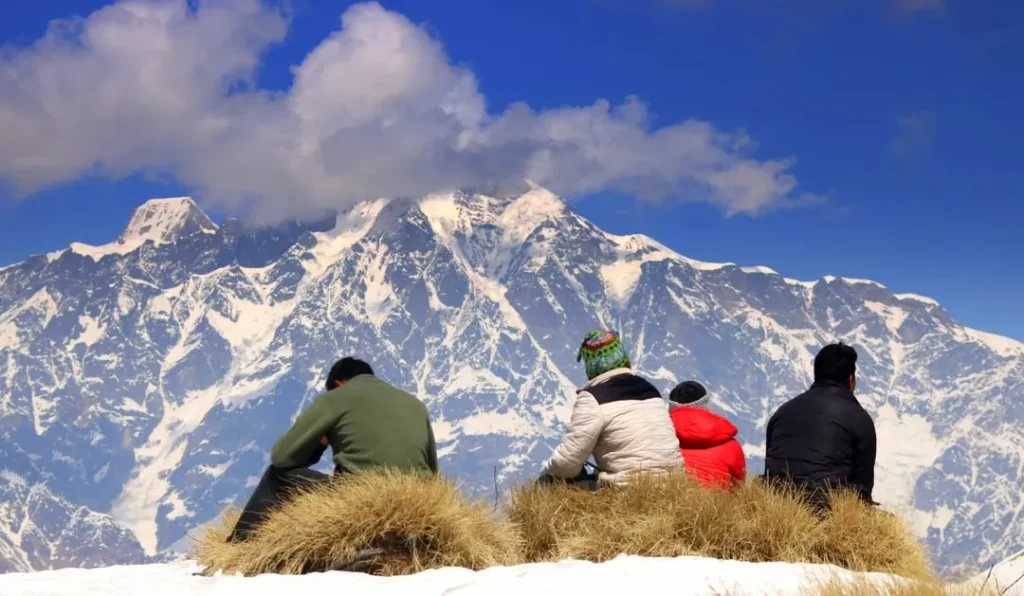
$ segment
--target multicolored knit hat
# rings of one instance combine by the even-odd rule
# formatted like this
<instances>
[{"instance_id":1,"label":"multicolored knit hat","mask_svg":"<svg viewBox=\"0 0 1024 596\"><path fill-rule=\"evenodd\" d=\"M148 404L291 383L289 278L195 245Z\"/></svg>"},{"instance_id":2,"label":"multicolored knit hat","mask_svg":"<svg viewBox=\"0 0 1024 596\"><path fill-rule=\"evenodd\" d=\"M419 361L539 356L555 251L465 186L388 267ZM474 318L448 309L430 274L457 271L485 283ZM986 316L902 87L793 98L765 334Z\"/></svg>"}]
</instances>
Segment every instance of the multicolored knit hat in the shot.
<instances>
[{"instance_id":1,"label":"multicolored knit hat","mask_svg":"<svg viewBox=\"0 0 1024 596\"><path fill-rule=\"evenodd\" d=\"M592 379L613 369L631 366L628 354L617 333L605 330L595 330L587 334L580 347L577 357L577 362L583 360L588 379Z\"/></svg>"}]
</instances>

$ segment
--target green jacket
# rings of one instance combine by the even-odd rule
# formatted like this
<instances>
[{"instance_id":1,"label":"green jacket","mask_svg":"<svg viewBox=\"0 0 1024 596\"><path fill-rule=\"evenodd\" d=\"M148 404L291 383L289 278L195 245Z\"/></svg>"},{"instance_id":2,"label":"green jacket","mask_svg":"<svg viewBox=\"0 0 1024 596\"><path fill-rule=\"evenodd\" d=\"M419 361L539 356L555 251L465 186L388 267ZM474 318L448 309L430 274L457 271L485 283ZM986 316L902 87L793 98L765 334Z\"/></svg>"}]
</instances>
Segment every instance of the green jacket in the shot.
<instances>
[{"instance_id":1,"label":"green jacket","mask_svg":"<svg viewBox=\"0 0 1024 596\"><path fill-rule=\"evenodd\" d=\"M361 472L371 467L384 466L413 471L418 470L438 472L436 446L428 413L424 404L411 394L391 386L373 375L357 375L339 388L320 394L296 420L292 426L274 445L271 452L271 465L282 468L296 468L314 465L330 445L337 473Z\"/></svg>"}]
</instances>

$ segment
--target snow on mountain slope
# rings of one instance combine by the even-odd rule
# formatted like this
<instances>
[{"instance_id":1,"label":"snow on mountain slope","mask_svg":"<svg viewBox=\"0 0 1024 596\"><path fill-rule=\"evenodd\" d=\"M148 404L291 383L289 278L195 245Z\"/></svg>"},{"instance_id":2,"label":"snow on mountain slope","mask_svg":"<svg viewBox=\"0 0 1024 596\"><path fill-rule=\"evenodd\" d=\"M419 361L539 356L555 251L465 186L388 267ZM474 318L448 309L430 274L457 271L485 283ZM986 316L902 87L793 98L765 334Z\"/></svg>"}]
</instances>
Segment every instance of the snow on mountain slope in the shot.
<instances>
[{"instance_id":1,"label":"snow on mountain slope","mask_svg":"<svg viewBox=\"0 0 1024 596\"><path fill-rule=\"evenodd\" d=\"M0 272L0 467L85 513L101 529L114 522L134 540L124 553L160 554L252 489L275 439L315 395L331 362L345 353L363 354L382 377L421 396L433 415L444 469L480 496L532 475L559 437L575 388L584 378L575 357L580 338L596 325L619 329L627 339L636 366L666 392L679 380L698 378L712 390L715 406L735 419L754 474L761 471L764 424L776 407L808 386L813 353L823 344L842 338L861 353L859 396L877 420L880 453L876 497L911 520L949 574L999 561L1023 547L1024 348L1014 342L965 328L928 300L892 293L881 284L832 276L811 282L786 279L769 268L695 262L644 236L610 236L570 210L559 198L537 187L520 196L498 197L461 193L360 204L330 221L253 231L229 221L215 228L190 201L149 202L133 217L123 243L34 257ZM23 544L0 537L0 557L14 568L58 566L60 558L28 558ZM51 513L11 500L12 515L43 525ZM92 553L94 539L84 535L75 549Z\"/></svg>"},{"instance_id":2,"label":"snow on mountain slope","mask_svg":"<svg viewBox=\"0 0 1024 596\"><path fill-rule=\"evenodd\" d=\"M617 595L639 592L703 595L736 594L774 596L806 594L809 588L824 582L867 580L887 583L900 580L881 574L856 574L833 566L780 563L750 563L688 557L664 559L622 556L600 564L574 560L493 568L477 572L460 568L446 568L397 577L380 577L357 573L333 572L297 576L265 575L252 578L237 576L196 577L190 574L199 567L190 562L83 570L69 570L0 575L0 592L30 596L69 594L116 596L138 594L142 585L151 596L199 594L210 595L241 594L256 596L286 593L416 594L422 596L456 594L516 595L523 594L564 596L587 584L587 593Z\"/></svg>"},{"instance_id":3,"label":"snow on mountain slope","mask_svg":"<svg viewBox=\"0 0 1024 596\"><path fill-rule=\"evenodd\" d=\"M0 572L69 567L88 567L106 564L142 563L145 559L141 548L130 532L119 526L108 516L71 503L65 499L52 493L45 485L28 483L25 479L9 471L2 471L0 475L0 566Z\"/></svg>"}]
</instances>

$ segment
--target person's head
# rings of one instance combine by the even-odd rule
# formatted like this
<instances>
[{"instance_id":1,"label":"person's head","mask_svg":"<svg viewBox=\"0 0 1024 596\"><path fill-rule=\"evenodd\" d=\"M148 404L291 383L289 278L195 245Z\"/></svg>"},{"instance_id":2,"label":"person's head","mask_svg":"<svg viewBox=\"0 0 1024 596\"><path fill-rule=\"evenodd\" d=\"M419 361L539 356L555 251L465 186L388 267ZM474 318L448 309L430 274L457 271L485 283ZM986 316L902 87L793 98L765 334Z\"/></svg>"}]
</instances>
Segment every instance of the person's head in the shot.
<instances>
[{"instance_id":1,"label":"person's head","mask_svg":"<svg viewBox=\"0 0 1024 596\"><path fill-rule=\"evenodd\" d=\"M618 334L612 331L602 330L595 330L588 333L581 344L577 357L577 361L583 361L588 379L592 379L609 371L619 368L627 368L631 366L628 354Z\"/></svg>"},{"instance_id":2,"label":"person's head","mask_svg":"<svg viewBox=\"0 0 1024 596\"><path fill-rule=\"evenodd\" d=\"M708 395L706 389L703 385L696 381L690 381L679 383L670 393L669 398L670 406L706 407L708 400Z\"/></svg>"},{"instance_id":3,"label":"person's head","mask_svg":"<svg viewBox=\"0 0 1024 596\"><path fill-rule=\"evenodd\" d=\"M372 376L373 372L369 364L364 361L350 357L346 357L337 361L331 368L326 381L326 389L329 391L341 386L354 377L363 374L368 374Z\"/></svg>"},{"instance_id":4,"label":"person's head","mask_svg":"<svg viewBox=\"0 0 1024 596\"><path fill-rule=\"evenodd\" d=\"M858 356L853 348L840 342L825 346L816 356L814 362L814 375L815 381L832 381L847 387L852 391L856 388L856 364Z\"/></svg>"}]
</instances>

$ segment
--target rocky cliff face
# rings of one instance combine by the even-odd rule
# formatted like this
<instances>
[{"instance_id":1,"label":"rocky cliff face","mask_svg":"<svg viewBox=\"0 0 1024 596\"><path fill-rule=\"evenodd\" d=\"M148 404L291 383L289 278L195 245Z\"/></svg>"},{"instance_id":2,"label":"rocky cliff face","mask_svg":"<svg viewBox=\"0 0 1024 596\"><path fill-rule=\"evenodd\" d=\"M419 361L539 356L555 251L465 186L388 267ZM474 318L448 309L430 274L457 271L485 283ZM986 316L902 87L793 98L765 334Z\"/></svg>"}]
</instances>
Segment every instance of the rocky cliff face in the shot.
<instances>
[{"instance_id":1,"label":"rocky cliff face","mask_svg":"<svg viewBox=\"0 0 1024 596\"><path fill-rule=\"evenodd\" d=\"M432 410L444 470L480 493L493 493L495 471L502 486L532 473L557 440L582 373L574 359L581 335L597 325L621 330L638 369L666 391L678 380L698 378L713 392L716 407L736 420L754 472L760 472L764 425L775 407L807 387L814 351L837 338L853 344L861 355L859 395L876 420L880 444L877 498L911 518L945 572L996 562L1021 548L1024 452L1024 345L963 327L930 298L894 294L874 282L830 277L807 283L785 278L770 270L692 261L643 236L615 236L602 232L541 188L513 198L462 194L360 204L331 221L252 232L232 221L216 227L189 199L156 200L141 207L119 240L99 248L80 244L0 270L0 542L0 569L28 569L138 560L165 551L252 488L275 438L314 395L333 359L350 352L366 356L380 376L419 395Z\"/></svg>"}]
</instances>

